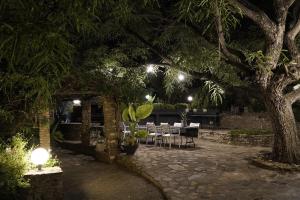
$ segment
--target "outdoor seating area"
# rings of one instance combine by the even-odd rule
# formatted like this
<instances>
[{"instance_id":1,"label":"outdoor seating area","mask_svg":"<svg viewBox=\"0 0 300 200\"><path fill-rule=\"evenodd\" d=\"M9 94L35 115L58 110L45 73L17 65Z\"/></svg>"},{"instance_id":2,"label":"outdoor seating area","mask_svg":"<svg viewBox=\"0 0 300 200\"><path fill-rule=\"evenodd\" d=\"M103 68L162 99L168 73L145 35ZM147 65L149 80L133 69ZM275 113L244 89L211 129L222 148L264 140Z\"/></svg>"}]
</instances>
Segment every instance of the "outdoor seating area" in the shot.
<instances>
[{"instance_id":1,"label":"outdoor seating area","mask_svg":"<svg viewBox=\"0 0 300 200\"><path fill-rule=\"evenodd\" d=\"M169 148L174 147L179 147L177 148L186 147L196 147L194 140L194 138L198 139L201 130L200 127L200 123L191 123L187 126L183 126L183 124L179 122L176 122L172 125L168 123L160 123L160 125L155 125L154 122L147 122L146 125L139 125L136 127L140 130L146 130L148 134L145 139L139 139L139 143L144 143L148 145L153 144L151 145L162 147L168 146ZM130 132L125 124L126 123L122 123L122 128L123 138L128 134L130 134Z\"/></svg>"}]
</instances>

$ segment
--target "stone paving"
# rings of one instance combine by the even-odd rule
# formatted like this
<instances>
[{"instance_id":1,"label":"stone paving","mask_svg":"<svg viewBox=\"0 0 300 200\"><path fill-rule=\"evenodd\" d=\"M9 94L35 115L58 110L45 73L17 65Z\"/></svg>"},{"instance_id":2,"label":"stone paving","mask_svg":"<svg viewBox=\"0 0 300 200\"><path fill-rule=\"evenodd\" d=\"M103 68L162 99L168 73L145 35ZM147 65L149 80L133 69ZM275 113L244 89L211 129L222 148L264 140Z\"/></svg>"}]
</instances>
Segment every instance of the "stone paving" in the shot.
<instances>
[{"instance_id":1,"label":"stone paving","mask_svg":"<svg viewBox=\"0 0 300 200\"><path fill-rule=\"evenodd\" d=\"M300 173L282 173L274 171L262 169L250 164L248 159L261 151L269 150L268 148L258 147L247 147L222 144L200 140L197 145L196 149L189 148L185 149L156 147L148 145L141 145L134 156L129 159L137 168L142 169L143 173L155 180L154 181L159 183L168 199L177 200L201 199L222 200L300 200Z\"/></svg>"},{"instance_id":2,"label":"stone paving","mask_svg":"<svg viewBox=\"0 0 300 200\"><path fill-rule=\"evenodd\" d=\"M92 157L80 154L75 154L68 150L56 149L55 151L62 162L64 189L64 199L67 200L141 200L148 199L163 200L164 198L161 192L154 186L143 178L136 175L115 165L97 162Z\"/></svg>"}]
</instances>

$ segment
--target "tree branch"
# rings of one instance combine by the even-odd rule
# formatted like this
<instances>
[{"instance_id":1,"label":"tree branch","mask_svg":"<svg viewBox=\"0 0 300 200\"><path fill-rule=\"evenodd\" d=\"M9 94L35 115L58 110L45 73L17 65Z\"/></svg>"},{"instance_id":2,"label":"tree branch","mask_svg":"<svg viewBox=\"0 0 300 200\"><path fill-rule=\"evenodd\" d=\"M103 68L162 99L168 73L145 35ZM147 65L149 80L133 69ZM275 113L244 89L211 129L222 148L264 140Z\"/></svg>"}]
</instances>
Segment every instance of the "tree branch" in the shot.
<instances>
[{"instance_id":1,"label":"tree branch","mask_svg":"<svg viewBox=\"0 0 300 200\"><path fill-rule=\"evenodd\" d=\"M170 58L162 53L149 42L136 32L131 29L128 27L125 28L125 29L127 32L135 37L143 43L148 47L149 47L151 51L162 59L167 63L171 65L175 65L176 63Z\"/></svg>"},{"instance_id":2,"label":"tree branch","mask_svg":"<svg viewBox=\"0 0 300 200\"><path fill-rule=\"evenodd\" d=\"M291 103L292 104L298 100L300 100L300 88L295 90L294 90L286 94L285 96Z\"/></svg>"},{"instance_id":3,"label":"tree branch","mask_svg":"<svg viewBox=\"0 0 300 200\"><path fill-rule=\"evenodd\" d=\"M248 74L251 74L251 67L243 63L242 59L236 54L231 51L227 48L226 42L224 34L221 19L221 15L217 5L216 7L215 5L216 19L216 26L218 34L219 41L220 47L221 52L222 52L229 62L230 63L237 67Z\"/></svg>"},{"instance_id":4,"label":"tree branch","mask_svg":"<svg viewBox=\"0 0 300 200\"><path fill-rule=\"evenodd\" d=\"M274 38L274 34L273 31L276 30L276 26L274 22L270 19L266 13L257 7L246 0L230 0L233 6L238 6L242 11L245 16L246 16L258 25L263 31L266 36L271 40L275 39Z\"/></svg>"}]
</instances>

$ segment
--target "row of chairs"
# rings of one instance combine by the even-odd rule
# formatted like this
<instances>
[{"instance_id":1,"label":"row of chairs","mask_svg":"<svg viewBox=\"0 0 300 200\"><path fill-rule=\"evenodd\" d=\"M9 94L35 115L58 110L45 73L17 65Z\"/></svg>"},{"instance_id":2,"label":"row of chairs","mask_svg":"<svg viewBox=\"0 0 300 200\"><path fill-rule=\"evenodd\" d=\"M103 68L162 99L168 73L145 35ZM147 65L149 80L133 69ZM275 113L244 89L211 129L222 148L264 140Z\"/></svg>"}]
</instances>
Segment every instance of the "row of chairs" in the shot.
<instances>
[{"instance_id":1,"label":"row of chairs","mask_svg":"<svg viewBox=\"0 0 300 200\"><path fill-rule=\"evenodd\" d=\"M176 139L178 138L180 139L180 143L178 144L179 148L182 144L182 137L180 133L182 125L182 123L178 123L176 122L172 125L171 125L167 123L162 123L158 126L157 126L152 122L148 122L147 124L146 122L146 126L147 127L143 126L139 128L146 128L148 135L146 138L146 144L148 144L150 139L154 145L158 145L159 144L160 146L168 144L170 149L172 144L172 139L174 140L173 144L176 144ZM125 138L126 135L130 133L129 129L128 131L125 124L123 124L123 137ZM189 127L195 127L200 128L200 123L190 123Z\"/></svg>"}]
</instances>

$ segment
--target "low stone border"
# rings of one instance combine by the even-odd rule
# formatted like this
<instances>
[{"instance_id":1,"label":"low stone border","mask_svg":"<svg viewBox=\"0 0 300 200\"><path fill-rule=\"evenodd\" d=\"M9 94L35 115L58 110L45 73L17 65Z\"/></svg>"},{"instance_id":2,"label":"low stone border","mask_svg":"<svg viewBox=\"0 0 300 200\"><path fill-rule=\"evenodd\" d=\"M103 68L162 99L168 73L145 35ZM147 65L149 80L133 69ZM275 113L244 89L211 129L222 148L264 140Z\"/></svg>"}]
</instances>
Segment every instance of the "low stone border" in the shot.
<instances>
[{"instance_id":1,"label":"low stone border","mask_svg":"<svg viewBox=\"0 0 300 200\"><path fill-rule=\"evenodd\" d=\"M212 132L202 136L203 139L207 139L211 141L216 142L227 144L238 145L255 146L259 146L268 147L272 146L273 138L273 136L271 135L236 135L224 134L220 134Z\"/></svg>"},{"instance_id":2,"label":"low stone border","mask_svg":"<svg viewBox=\"0 0 300 200\"><path fill-rule=\"evenodd\" d=\"M270 170L285 172L300 172L300 165L291 164L285 163L281 163L270 160L269 160L265 158L261 155L257 157L251 159L252 164L256 165L255 166Z\"/></svg>"},{"instance_id":3,"label":"low stone border","mask_svg":"<svg viewBox=\"0 0 300 200\"><path fill-rule=\"evenodd\" d=\"M115 160L118 165L127 169L128 170L141 176L150 182L156 187L157 187L162 194L165 200L166 199L171 199L163 190L163 188L159 182L157 181L150 175L144 171L142 166L138 166L136 163L132 162L132 156L123 155L119 155L116 160Z\"/></svg>"},{"instance_id":4,"label":"low stone border","mask_svg":"<svg viewBox=\"0 0 300 200\"><path fill-rule=\"evenodd\" d=\"M43 167L41 171L36 170L32 170L30 171L25 174L25 179L28 179L30 186L21 190L20 193L22 197L22 199L27 200L42 200L40 199L47 200L63 200L63 182L62 175L63 173L61 168L59 167L52 167L50 168L44 168Z\"/></svg>"}]
</instances>

